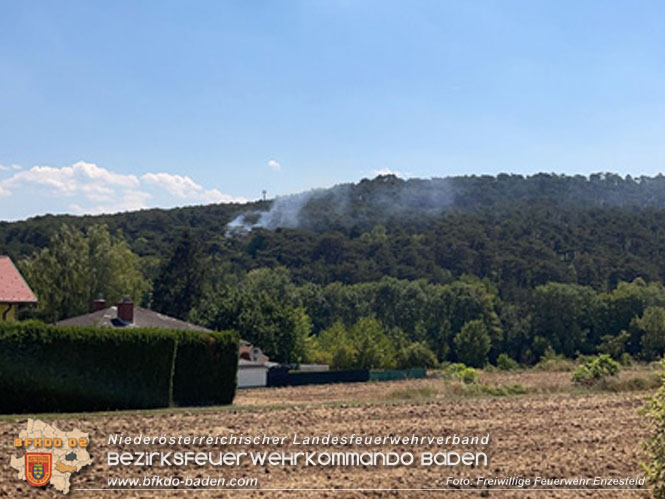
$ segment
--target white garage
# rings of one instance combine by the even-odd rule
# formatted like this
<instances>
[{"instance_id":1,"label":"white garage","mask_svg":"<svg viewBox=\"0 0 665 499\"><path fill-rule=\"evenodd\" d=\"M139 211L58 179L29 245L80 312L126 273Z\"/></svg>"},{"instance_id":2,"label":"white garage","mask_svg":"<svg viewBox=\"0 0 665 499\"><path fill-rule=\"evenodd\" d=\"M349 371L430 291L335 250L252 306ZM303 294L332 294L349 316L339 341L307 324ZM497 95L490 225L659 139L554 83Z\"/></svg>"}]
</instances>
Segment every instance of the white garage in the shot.
<instances>
[{"instance_id":1,"label":"white garage","mask_svg":"<svg viewBox=\"0 0 665 499\"><path fill-rule=\"evenodd\" d=\"M237 388L265 387L267 383L267 377L268 367L266 363L246 360L241 358L238 362L237 381Z\"/></svg>"}]
</instances>

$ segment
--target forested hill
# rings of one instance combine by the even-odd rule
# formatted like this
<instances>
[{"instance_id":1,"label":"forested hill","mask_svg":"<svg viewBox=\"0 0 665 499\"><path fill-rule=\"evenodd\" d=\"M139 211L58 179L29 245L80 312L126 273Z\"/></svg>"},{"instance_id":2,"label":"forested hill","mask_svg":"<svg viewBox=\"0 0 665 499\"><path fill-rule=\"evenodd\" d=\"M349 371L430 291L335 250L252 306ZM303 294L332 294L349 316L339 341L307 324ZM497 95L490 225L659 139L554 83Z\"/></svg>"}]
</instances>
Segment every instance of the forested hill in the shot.
<instances>
[{"instance_id":1,"label":"forested hill","mask_svg":"<svg viewBox=\"0 0 665 499\"><path fill-rule=\"evenodd\" d=\"M129 243L133 251L142 256L163 256L169 243L175 240L181 231L189 228L203 242L213 250L224 237L226 224L244 210L268 209L271 202L256 202L244 204L216 204L168 209L153 209L97 216L51 215L40 216L17 222L0 222L0 254L7 254L16 259L28 256L37 249L48 246L50 237L65 224L81 229L97 224L106 224L112 232L121 231L124 237Z\"/></svg>"},{"instance_id":2,"label":"forested hill","mask_svg":"<svg viewBox=\"0 0 665 499\"><path fill-rule=\"evenodd\" d=\"M567 356L605 352L620 360L626 354L650 361L665 354L665 197L665 177L630 179L607 174L588 178L545 175L527 176L496 176L403 181L392 175L247 205L215 205L166 210L152 210L96 217L49 216L0 225L0 252L12 255L40 299L38 307L23 312L50 322L88 312L92 300L101 293L112 303L128 293L143 306L217 330L234 329L280 362L318 362L341 368L435 365L436 361L460 361L475 366L498 362L500 353L530 365L550 352ZM104 224L125 238L111 237ZM49 249L26 258L42 246Z\"/></svg>"},{"instance_id":3,"label":"forested hill","mask_svg":"<svg viewBox=\"0 0 665 499\"><path fill-rule=\"evenodd\" d=\"M589 177L540 174L528 177L501 174L496 177L488 176L469 176L444 178L403 180L391 175L379 176L372 180L365 179L356 184L344 184L328 189L317 190L277 199L268 212L247 210L233 222L233 226L246 229L258 226L271 229L279 227L299 228L317 232L336 230L353 235L379 224L390 226L408 226L426 229L445 211L476 211L485 209L490 211L524 204L557 207L584 208L621 207L646 208L665 208L665 176L625 178L614 174L594 174Z\"/></svg>"},{"instance_id":4,"label":"forested hill","mask_svg":"<svg viewBox=\"0 0 665 499\"><path fill-rule=\"evenodd\" d=\"M184 228L190 228L214 259L231 272L278 265L289 267L296 281L324 283L336 281L351 283L376 280L385 275L406 279L424 278L434 282L446 282L465 273L488 278L498 286L504 297L549 281L584 283L600 290L613 288L618 281L641 277L655 281L665 277L665 176L632 178L609 174L588 177L539 174L528 177L514 175L456 177L426 180L414 179L405 181L390 175L264 202L214 205L161 210L150 210L102 216L45 216L14 223L0 223L0 252L20 259L49 244L49 238L64 223L81 228L104 222L113 231L121 231L135 253L143 257L159 257Z\"/></svg>"}]
</instances>

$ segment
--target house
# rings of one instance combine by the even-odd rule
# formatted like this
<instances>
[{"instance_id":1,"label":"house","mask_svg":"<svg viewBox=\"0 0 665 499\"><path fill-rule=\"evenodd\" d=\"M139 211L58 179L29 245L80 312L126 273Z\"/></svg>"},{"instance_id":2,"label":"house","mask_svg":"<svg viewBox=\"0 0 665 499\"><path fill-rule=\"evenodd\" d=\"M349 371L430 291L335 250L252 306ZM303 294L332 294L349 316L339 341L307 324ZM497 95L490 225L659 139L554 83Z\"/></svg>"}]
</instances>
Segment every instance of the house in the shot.
<instances>
[{"instance_id":1,"label":"house","mask_svg":"<svg viewBox=\"0 0 665 499\"><path fill-rule=\"evenodd\" d=\"M18 315L18 306L22 304L33 304L38 302L36 297L8 256L0 256L0 321L12 320L16 320Z\"/></svg>"},{"instance_id":2,"label":"house","mask_svg":"<svg viewBox=\"0 0 665 499\"><path fill-rule=\"evenodd\" d=\"M108 306L103 297L93 301L93 312L56 322L56 326L82 326L128 328L134 327L157 328L210 332L209 329L174 318L145 308L135 306L130 298L125 298L115 306ZM238 381L237 386L241 388L266 385L266 375L268 367L268 357L264 355L260 349L241 339L239 350Z\"/></svg>"}]
</instances>

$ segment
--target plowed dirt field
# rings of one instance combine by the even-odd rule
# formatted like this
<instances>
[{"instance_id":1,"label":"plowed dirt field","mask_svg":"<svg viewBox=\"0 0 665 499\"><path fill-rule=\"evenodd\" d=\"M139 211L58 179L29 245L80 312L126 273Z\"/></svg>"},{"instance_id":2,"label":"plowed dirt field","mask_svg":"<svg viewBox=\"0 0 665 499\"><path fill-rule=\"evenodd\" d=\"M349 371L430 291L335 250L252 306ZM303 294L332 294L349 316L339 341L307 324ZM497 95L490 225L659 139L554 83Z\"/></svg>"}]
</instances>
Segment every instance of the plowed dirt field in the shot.
<instances>
[{"instance_id":1,"label":"plowed dirt field","mask_svg":"<svg viewBox=\"0 0 665 499\"><path fill-rule=\"evenodd\" d=\"M90 434L93 464L71 477L72 497L177 497L187 495L198 497L349 497L374 496L424 497L436 496L465 497L650 497L646 490L536 490L550 487L532 484L534 479L641 477L640 462L645 459L640 445L647 432L647 423L637 413L649 391L636 391L620 393L584 392L566 389L571 373L528 373L487 375L483 381L491 383L520 383L529 387L541 387L541 391L515 396L450 396L438 390L444 381L437 379L383 383L372 383L247 390L239 392L233 408L211 408L38 417L63 430L78 428ZM380 466L256 466L246 463L238 467L195 466L107 466L107 452L183 451L224 452L270 451L412 452L416 458L423 452L454 451L487 453L488 466L409 466L384 467ZM149 478L153 476L187 478L217 477L258 479L255 486L233 490L160 491L142 490L88 490L113 488L108 478ZM332 446L295 445L292 440L295 433L301 439L307 436L397 436L490 436L488 446L415 445L407 444ZM287 436L283 446L247 445L109 445L109 435L120 433L126 436L191 436L256 435ZM60 495L50 487L38 490L17 479L9 464L14 439L27 420L25 416L0 419L0 497L55 497ZM531 479L531 487L517 491L477 484L477 477ZM451 483L450 479L470 478L470 485ZM405 489L446 489L434 491ZM313 489L345 489L341 491Z\"/></svg>"}]
</instances>

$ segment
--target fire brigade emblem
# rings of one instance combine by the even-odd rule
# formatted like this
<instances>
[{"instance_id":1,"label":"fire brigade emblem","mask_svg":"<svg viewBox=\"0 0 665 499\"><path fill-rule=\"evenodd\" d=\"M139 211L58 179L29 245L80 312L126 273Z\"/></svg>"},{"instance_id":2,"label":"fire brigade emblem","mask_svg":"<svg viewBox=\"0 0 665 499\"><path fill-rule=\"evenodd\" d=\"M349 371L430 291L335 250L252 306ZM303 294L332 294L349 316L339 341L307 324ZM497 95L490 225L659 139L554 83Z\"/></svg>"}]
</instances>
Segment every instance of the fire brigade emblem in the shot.
<instances>
[{"instance_id":1,"label":"fire brigade emblem","mask_svg":"<svg viewBox=\"0 0 665 499\"><path fill-rule=\"evenodd\" d=\"M25 453L25 474L27 482L31 485L38 487L44 486L50 481L52 472L52 453Z\"/></svg>"}]
</instances>

